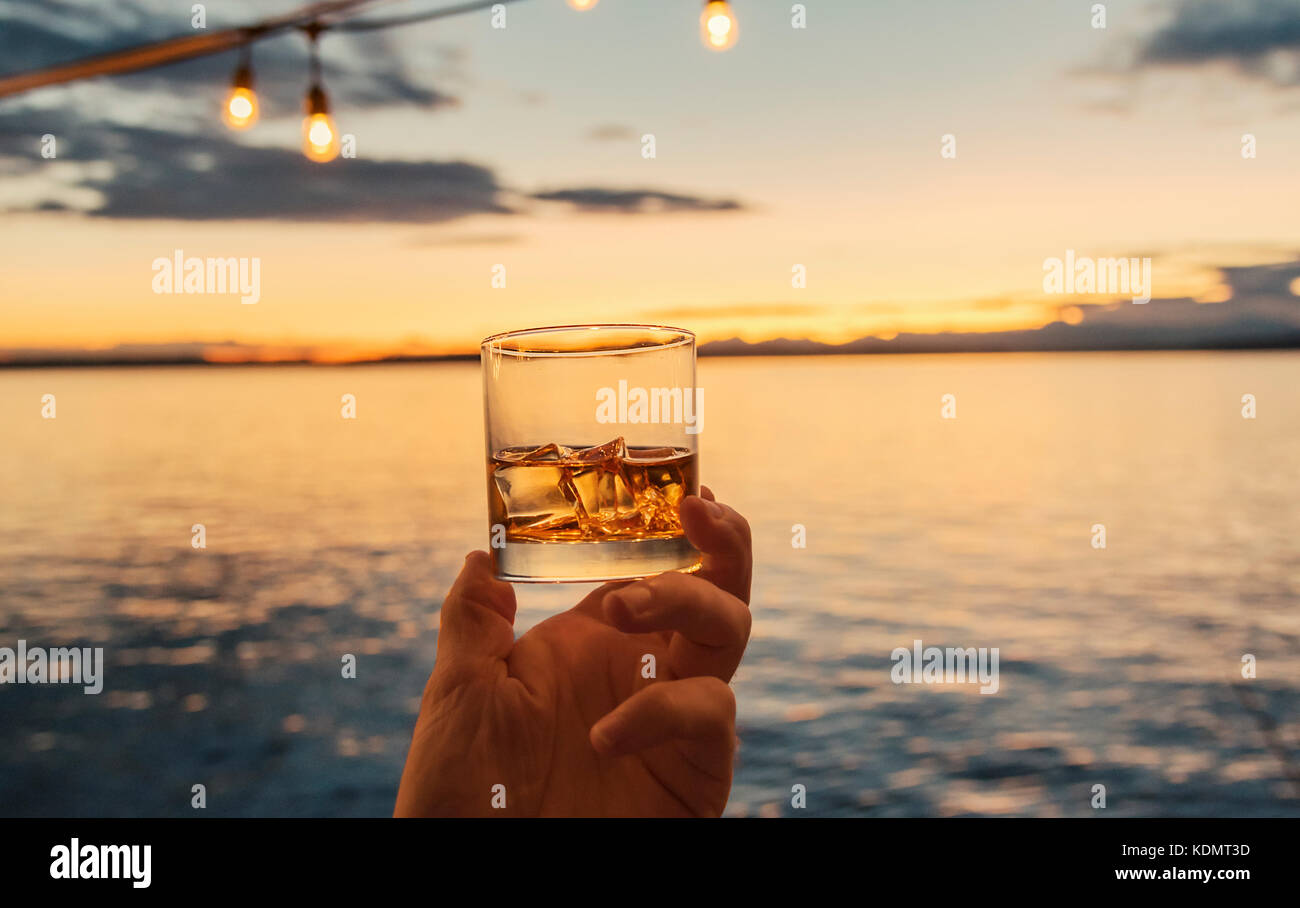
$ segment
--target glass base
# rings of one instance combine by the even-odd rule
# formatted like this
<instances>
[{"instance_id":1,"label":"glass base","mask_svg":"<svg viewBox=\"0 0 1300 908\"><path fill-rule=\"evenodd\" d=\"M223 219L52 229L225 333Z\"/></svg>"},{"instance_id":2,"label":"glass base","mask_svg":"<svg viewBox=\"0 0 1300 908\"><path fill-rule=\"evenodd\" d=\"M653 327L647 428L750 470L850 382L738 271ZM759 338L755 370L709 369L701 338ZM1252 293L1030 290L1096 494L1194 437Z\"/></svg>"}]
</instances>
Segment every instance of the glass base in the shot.
<instances>
[{"instance_id":1,"label":"glass base","mask_svg":"<svg viewBox=\"0 0 1300 908\"><path fill-rule=\"evenodd\" d=\"M507 541L503 548L491 550L496 578L510 582L604 582L640 579L670 571L693 573L701 568L701 553L683 536L663 539L619 540L592 542L557 542Z\"/></svg>"}]
</instances>

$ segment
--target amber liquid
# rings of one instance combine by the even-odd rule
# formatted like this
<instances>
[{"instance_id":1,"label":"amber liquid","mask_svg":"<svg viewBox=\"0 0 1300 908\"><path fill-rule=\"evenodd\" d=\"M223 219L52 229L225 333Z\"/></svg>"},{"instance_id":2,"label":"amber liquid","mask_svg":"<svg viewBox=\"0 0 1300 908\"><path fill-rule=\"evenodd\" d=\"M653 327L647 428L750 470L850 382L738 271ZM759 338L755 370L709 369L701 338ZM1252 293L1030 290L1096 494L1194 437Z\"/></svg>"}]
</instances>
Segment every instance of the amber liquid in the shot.
<instances>
[{"instance_id":1,"label":"amber liquid","mask_svg":"<svg viewBox=\"0 0 1300 908\"><path fill-rule=\"evenodd\" d=\"M490 523L504 528L505 546L493 548L500 576L518 580L583 580L646 576L666 570L696 570L700 556L685 538L678 511L682 498L699 491L695 452L679 448L627 447L621 437L602 445L577 449L552 443L536 448L508 448L494 453L488 464ZM537 543L559 543L568 545L541 546Z\"/></svg>"},{"instance_id":2,"label":"amber liquid","mask_svg":"<svg viewBox=\"0 0 1300 908\"><path fill-rule=\"evenodd\" d=\"M683 535L678 510L681 500L698 489L694 453L678 448L627 448L621 438L599 446L575 449L553 444L531 449L505 449L494 454L489 465L491 522L504 525L506 540L531 540L541 542L595 541L618 539L666 538Z\"/></svg>"}]
</instances>

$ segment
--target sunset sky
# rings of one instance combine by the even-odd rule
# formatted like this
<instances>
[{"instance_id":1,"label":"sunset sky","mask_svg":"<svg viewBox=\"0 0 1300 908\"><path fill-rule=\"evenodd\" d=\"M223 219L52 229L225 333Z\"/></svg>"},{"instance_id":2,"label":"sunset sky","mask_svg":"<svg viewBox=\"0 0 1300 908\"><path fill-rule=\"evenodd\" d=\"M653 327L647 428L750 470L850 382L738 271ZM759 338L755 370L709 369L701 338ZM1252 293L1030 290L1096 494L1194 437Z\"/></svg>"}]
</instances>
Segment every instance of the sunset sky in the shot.
<instances>
[{"instance_id":1,"label":"sunset sky","mask_svg":"<svg viewBox=\"0 0 1300 908\"><path fill-rule=\"evenodd\" d=\"M252 51L263 118L249 133L230 133L217 119L236 56L225 55L138 74L43 89L0 102L0 350L233 343L279 350L308 347L322 359L397 352L470 352L488 333L536 325L602 321L660 321L696 330L703 339L805 337L835 342L869 334L1033 328L1056 320L1073 299L1043 293L1043 261L1071 249L1090 256L1152 256L1155 298L1189 297L1213 305L1229 297L1218 267L1291 262L1300 257L1300 1L1107 2L1105 29L1092 28L1092 3L1072 0L807 2L807 29L791 29L790 2L734 0L740 43L721 55L700 46L696 0L607 0L581 14L557 0L512 3L505 30L491 29L488 12L371 34L325 34L319 48L339 130L356 136L357 158L312 165L298 151L307 41L293 33L258 43ZM0 2L0 66L10 73L191 31L188 3ZM237 296L154 294L151 262L181 248L186 255L260 258L261 301L242 306ZM298 6L297 2L209 2L208 29L236 26ZM448 4L415 0L382 5L367 16L394 15ZM43 134L57 137L58 158L40 157ZM793 265L807 266L807 288L791 287ZM943 135L956 136L956 159L940 157ZM1256 136L1258 157L1242 158L1242 136ZM642 135L654 134L657 157L642 158ZM506 267L506 288L491 287L496 264Z\"/></svg>"}]
</instances>

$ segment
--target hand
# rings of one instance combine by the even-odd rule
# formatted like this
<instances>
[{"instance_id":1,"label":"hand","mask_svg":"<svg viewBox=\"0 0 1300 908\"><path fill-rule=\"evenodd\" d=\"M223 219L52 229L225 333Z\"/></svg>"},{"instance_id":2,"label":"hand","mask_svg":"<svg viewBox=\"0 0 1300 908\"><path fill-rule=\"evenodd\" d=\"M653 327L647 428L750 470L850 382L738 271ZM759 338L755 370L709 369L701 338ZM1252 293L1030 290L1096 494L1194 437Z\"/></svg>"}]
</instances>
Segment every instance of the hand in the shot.
<instances>
[{"instance_id":1,"label":"hand","mask_svg":"<svg viewBox=\"0 0 1300 908\"><path fill-rule=\"evenodd\" d=\"M719 816L729 795L735 746L735 700L728 683L740 661L750 633L751 538L748 523L733 509L716 503L708 489L682 500L680 515L688 538L705 556L699 574L667 573L638 582L602 585L567 612L551 617L515 640L512 628L517 604L511 584L494 579L488 553L472 552L443 604L435 665L425 689L396 803L397 816ZM653 655L657 678L642 677L646 654ZM493 809L493 794L495 786L504 786L505 808Z\"/></svg>"}]
</instances>

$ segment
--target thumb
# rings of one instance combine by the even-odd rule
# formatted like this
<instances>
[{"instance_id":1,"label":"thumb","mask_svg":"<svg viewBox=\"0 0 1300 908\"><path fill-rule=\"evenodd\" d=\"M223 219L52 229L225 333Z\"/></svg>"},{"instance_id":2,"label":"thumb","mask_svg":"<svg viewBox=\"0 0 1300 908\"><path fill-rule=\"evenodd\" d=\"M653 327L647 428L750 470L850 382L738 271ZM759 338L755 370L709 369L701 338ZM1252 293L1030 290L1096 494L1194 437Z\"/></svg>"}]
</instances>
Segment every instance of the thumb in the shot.
<instances>
[{"instance_id":1,"label":"thumb","mask_svg":"<svg viewBox=\"0 0 1300 908\"><path fill-rule=\"evenodd\" d=\"M444 601L441 610L435 667L478 669L491 662L505 658L514 643L513 622L516 611L515 594L512 585L494 578L490 556L485 551L474 551L468 555L460 573Z\"/></svg>"}]
</instances>

